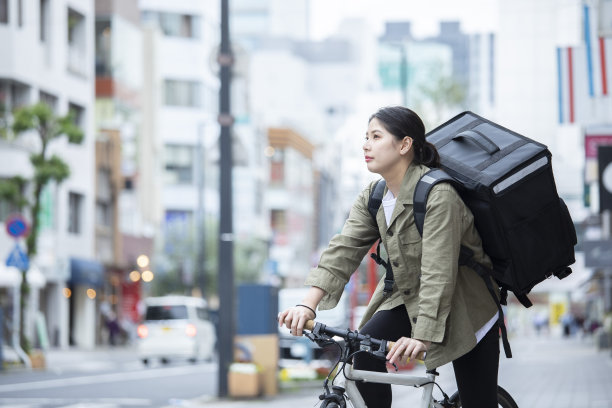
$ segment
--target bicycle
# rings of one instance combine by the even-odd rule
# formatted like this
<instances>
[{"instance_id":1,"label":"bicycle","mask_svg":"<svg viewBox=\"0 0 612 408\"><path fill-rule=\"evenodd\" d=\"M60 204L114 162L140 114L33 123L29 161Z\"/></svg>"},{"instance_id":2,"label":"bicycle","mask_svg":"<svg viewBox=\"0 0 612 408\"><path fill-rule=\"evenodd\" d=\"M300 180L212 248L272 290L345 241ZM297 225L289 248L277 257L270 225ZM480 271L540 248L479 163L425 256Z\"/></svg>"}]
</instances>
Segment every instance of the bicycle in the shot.
<instances>
[{"instance_id":1,"label":"bicycle","mask_svg":"<svg viewBox=\"0 0 612 408\"><path fill-rule=\"evenodd\" d=\"M340 356L324 381L324 393L319 396L321 403L320 408L346 408L349 402L356 408L367 408L356 385L356 381L367 381L386 384L409 386L422 389L420 408L458 408L462 406L458 391L449 397L436 382L436 378L439 374L435 369L426 371L424 376L357 370L352 368L352 358L356 353L365 352L386 361L386 353L394 344L385 340L376 339L353 330L330 327L324 324L311 320L306 323L304 335L322 347L336 344L340 349ZM498 403L501 408L518 408L517 404L506 390L498 385ZM443 396L440 401L433 398L434 385L438 387ZM343 340L337 340L333 337L338 337ZM420 355L421 360L426 356ZM329 385L331 379L331 391Z\"/></svg>"}]
</instances>

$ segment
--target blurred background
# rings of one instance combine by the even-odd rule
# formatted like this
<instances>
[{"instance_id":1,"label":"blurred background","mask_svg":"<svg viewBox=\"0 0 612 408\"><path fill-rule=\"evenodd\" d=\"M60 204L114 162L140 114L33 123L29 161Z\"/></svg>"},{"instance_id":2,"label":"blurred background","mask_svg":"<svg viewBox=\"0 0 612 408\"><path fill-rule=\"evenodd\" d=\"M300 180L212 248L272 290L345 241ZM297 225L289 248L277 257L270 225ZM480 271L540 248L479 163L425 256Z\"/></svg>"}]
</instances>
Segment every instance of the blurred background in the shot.
<instances>
[{"instance_id":1,"label":"blurred background","mask_svg":"<svg viewBox=\"0 0 612 408\"><path fill-rule=\"evenodd\" d=\"M553 167L560 196L568 203L579 237L574 273L562 281L554 279L537 286L531 296L535 307L507 306L510 333L533 333L543 327L561 335L565 315L577 322L571 330L597 331L611 309L612 244L609 238L612 182L606 183L606 147L612 144L612 0L418 1L230 0L229 27L233 59L231 88L232 202L227 204L233 216L233 274L236 287L254 285L272 289L249 304L276 303L281 290L299 287L333 234L339 231L355 197L374 176L366 171L361 150L368 117L382 105L407 105L422 115L428 131L467 109L548 146L553 155ZM225 272L219 259L220 167L219 50L221 26L221 2L209 0L0 0L0 257L0 298L4 355L39 348L94 348L109 344L115 318L120 329L117 343L134 344L146 298L172 294L204 297L213 317L219 306L219 278ZM382 272L365 260L349 285L344 321L354 325ZM257 292L236 290L238 301ZM28 342L18 346L19 327ZM277 304L266 315L276 317Z\"/></svg>"}]
</instances>

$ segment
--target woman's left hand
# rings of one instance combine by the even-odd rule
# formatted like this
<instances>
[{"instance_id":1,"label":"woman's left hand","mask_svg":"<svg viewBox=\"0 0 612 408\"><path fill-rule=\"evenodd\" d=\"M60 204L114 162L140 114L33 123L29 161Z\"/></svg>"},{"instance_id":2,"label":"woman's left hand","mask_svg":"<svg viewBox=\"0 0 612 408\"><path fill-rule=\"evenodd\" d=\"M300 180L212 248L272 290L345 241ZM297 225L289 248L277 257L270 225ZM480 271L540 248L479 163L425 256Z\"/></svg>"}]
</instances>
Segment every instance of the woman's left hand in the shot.
<instances>
[{"instance_id":1,"label":"woman's left hand","mask_svg":"<svg viewBox=\"0 0 612 408\"><path fill-rule=\"evenodd\" d=\"M412 359L418 359L419 353L426 352L431 344L429 341L423 341L411 338L402 337L396 341L386 357L389 363L394 364L399 364L401 365L406 363Z\"/></svg>"}]
</instances>

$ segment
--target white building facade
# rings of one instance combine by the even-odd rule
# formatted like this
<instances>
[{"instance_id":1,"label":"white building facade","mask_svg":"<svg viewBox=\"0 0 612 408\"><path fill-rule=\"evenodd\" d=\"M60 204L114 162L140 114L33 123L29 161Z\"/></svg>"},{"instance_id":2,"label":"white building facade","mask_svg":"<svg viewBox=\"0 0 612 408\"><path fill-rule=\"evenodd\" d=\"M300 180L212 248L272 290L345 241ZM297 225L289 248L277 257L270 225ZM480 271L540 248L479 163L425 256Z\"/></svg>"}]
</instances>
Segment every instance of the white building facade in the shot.
<instances>
[{"instance_id":1,"label":"white building facade","mask_svg":"<svg viewBox=\"0 0 612 408\"><path fill-rule=\"evenodd\" d=\"M151 87L159 90L159 104L156 108L155 119L158 126L156 131L161 149L159 157L163 160L162 173L161 205L163 213L161 223L162 245L157 248L159 258L158 269L160 273L178 268L184 284L195 285L197 272L196 252L203 243L197 237L207 218L216 217L219 208L217 171L214 158L220 132L217 121L219 84L216 59L219 40L220 11L218 1L183 0L170 2L162 0L141 0L139 4L143 27L159 32L149 49L153 56L148 72ZM171 242L177 234L188 238L180 249Z\"/></svg>"},{"instance_id":2,"label":"white building facade","mask_svg":"<svg viewBox=\"0 0 612 408\"><path fill-rule=\"evenodd\" d=\"M83 142L78 145L69 144L64 137L49 144L50 154L56 154L70 166L70 177L62 183L47 185L43 191L37 255L32 261L28 275L36 276L39 269L41 277L33 287L26 316L27 332L33 345L49 344L62 347L71 343L84 347L93 347L95 342L96 308L95 293L101 282L101 270L94 260L93 226L94 214L94 151L93 110L94 46L93 42L94 4L92 0L51 1L29 2L18 0L0 1L0 100L8 113L15 108L42 101L47 103L57 115L64 115L70 111L75 112L77 124L84 132ZM30 178L34 175L28 157L40 147L34 134L27 134L12 142L0 141L0 177L7 178L17 175ZM0 233L0 256L6 257L15 243L2 226ZM34 321L46 328L43 336L35 336ZM7 214L3 214L0 222L4 222ZM28 209L22 208L17 210L28 213Z\"/></svg>"}]
</instances>

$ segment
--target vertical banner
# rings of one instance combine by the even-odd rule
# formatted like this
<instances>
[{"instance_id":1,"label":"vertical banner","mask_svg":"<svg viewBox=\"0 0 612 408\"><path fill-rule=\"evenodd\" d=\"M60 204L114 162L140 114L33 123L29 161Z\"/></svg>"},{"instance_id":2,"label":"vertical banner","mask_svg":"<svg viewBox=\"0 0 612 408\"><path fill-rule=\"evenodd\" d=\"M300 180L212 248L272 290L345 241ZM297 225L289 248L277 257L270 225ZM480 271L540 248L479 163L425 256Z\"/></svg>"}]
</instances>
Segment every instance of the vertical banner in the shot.
<instances>
[{"instance_id":1,"label":"vertical banner","mask_svg":"<svg viewBox=\"0 0 612 408\"><path fill-rule=\"evenodd\" d=\"M126 281L121 283L121 317L126 319L134 323L140 322L140 317L139 304L141 300L140 293L140 281L136 282L130 282Z\"/></svg>"}]
</instances>

